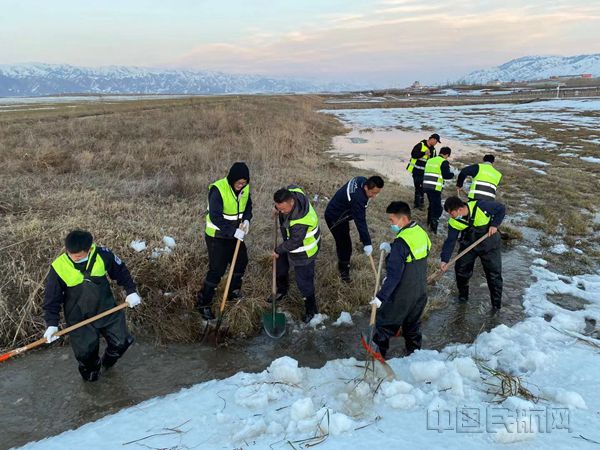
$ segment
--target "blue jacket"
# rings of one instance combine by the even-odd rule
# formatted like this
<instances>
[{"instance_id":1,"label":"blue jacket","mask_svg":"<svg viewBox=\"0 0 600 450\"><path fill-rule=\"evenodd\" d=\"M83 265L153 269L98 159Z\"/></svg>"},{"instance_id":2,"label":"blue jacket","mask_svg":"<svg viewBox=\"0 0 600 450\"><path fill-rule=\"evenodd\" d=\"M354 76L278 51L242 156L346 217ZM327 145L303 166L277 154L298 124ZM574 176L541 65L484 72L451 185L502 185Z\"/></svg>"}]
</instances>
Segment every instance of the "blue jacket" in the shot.
<instances>
[{"instance_id":1,"label":"blue jacket","mask_svg":"<svg viewBox=\"0 0 600 450\"><path fill-rule=\"evenodd\" d=\"M354 177L347 183L343 187L338 190L328 204L325 213L325 219L330 229L341 223L354 220L361 242L366 246L372 243L366 220L366 210L369 200L364 189L364 186L367 180L365 177Z\"/></svg>"}]
</instances>

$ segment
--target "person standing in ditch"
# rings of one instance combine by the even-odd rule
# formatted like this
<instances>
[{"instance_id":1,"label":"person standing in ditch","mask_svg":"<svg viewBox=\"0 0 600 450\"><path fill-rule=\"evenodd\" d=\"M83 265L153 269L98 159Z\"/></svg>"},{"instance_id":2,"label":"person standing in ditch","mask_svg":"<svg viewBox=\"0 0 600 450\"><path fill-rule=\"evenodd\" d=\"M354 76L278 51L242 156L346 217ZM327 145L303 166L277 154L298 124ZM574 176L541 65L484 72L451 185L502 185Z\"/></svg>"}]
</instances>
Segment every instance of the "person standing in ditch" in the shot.
<instances>
[{"instance_id":1,"label":"person standing in ditch","mask_svg":"<svg viewBox=\"0 0 600 450\"><path fill-rule=\"evenodd\" d=\"M382 248L387 247L389 254L386 259L386 276L379 291L370 303L377 307L376 328L373 337L373 341L377 346L379 352L384 359L389 348L390 337L396 336L401 327L404 339L407 355L421 348L422 339L421 328L421 318L427 302L427 260L431 246L430 239L422 227L412 220L410 207L406 202L396 201L389 204L386 210L395 239L391 245L382 244Z\"/></svg>"},{"instance_id":2,"label":"person standing in ditch","mask_svg":"<svg viewBox=\"0 0 600 450\"><path fill-rule=\"evenodd\" d=\"M318 312L314 283L316 258L319 251L319 243L321 238L318 217L308 198L302 189L294 184L275 192L274 197L275 208L278 213L280 229L284 241L274 249L273 256L276 260L276 277L277 293L275 301L280 301L287 294L289 286L288 274L291 265L294 270L297 285L304 299L305 309L304 322L308 323Z\"/></svg>"},{"instance_id":3,"label":"person standing in ditch","mask_svg":"<svg viewBox=\"0 0 600 450\"><path fill-rule=\"evenodd\" d=\"M428 199L428 206L427 223L429 228L432 233L437 234L439 219L443 213L441 196L444 184L444 180L452 179L454 175L450 170L450 165L448 160L451 154L451 149L448 147L442 147L438 156L428 159L425 168L423 182L423 187Z\"/></svg>"},{"instance_id":4,"label":"person standing in ditch","mask_svg":"<svg viewBox=\"0 0 600 450\"><path fill-rule=\"evenodd\" d=\"M342 281L347 283L351 282L350 273L350 263L352 252L352 243L350 235L350 221L354 221L363 245L363 251L366 256L371 256L373 249L366 219L366 209L371 199L377 196L384 186L384 180L379 176L371 176L370 178L360 177L354 177L338 190L327 205L325 212L325 220L335 240L338 263L338 268Z\"/></svg>"},{"instance_id":5,"label":"person standing in ditch","mask_svg":"<svg viewBox=\"0 0 600 450\"><path fill-rule=\"evenodd\" d=\"M505 206L498 202L486 200L471 200L466 203L458 197L454 196L448 198L443 207L450 216L448 223L448 234L442 248L440 269L445 272L458 239L460 243L459 253L483 236L487 234L488 238L459 259L455 265L455 274L459 297L459 301L467 301L469 297L469 281L472 275L475 262L478 257L481 261L490 293L490 297L493 310L499 310L501 306L503 285L501 251L501 237L497 230L505 217Z\"/></svg>"},{"instance_id":6,"label":"person standing in ditch","mask_svg":"<svg viewBox=\"0 0 600 450\"><path fill-rule=\"evenodd\" d=\"M47 327L44 336L49 344L59 338L53 335L58 331L60 310L63 305L66 324L70 326L117 306L106 275L127 291L126 301L129 307L134 307L142 302L136 291L136 286L125 264L110 250L104 247L98 247L94 244L92 235L87 231L75 230L68 234L65 240L66 251L52 262L46 281L43 310ZM112 367L134 341L127 328L124 311L121 310L75 330L70 333L70 342L79 366L79 372L85 381L97 381L102 368L107 369ZM99 340L101 334L108 343L101 360L99 356Z\"/></svg>"},{"instance_id":7,"label":"person standing in ditch","mask_svg":"<svg viewBox=\"0 0 600 450\"><path fill-rule=\"evenodd\" d=\"M248 166L242 162L236 162L231 167L226 177L218 180L209 185L208 200L208 209L205 219L205 240L207 245L209 265L207 274L197 299L197 308L204 319L209 321L216 319L211 309L216 289L228 266L232 262L237 240L241 241L239 250L233 273L228 300L241 299L241 291L242 281L248 262L247 249L243 241L249 230L252 213L252 203L249 183L250 179Z\"/></svg>"},{"instance_id":8,"label":"person standing in ditch","mask_svg":"<svg viewBox=\"0 0 600 450\"><path fill-rule=\"evenodd\" d=\"M411 159L406 169L412 174L415 192L414 193L414 208L422 208L424 204L424 199L423 182L425 166L428 159L436 156L435 144L441 143L439 134L434 133L427 139L422 140L414 146L411 152Z\"/></svg>"},{"instance_id":9,"label":"person standing in ditch","mask_svg":"<svg viewBox=\"0 0 600 450\"><path fill-rule=\"evenodd\" d=\"M502 174L493 166L495 159L494 155L488 154L483 157L483 163L475 164L464 167L460 172L457 179L457 191L459 195L463 187L464 182L467 177L472 177L470 188L468 194L469 200L495 200L498 186L502 178Z\"/></svg>"}]
</instances>

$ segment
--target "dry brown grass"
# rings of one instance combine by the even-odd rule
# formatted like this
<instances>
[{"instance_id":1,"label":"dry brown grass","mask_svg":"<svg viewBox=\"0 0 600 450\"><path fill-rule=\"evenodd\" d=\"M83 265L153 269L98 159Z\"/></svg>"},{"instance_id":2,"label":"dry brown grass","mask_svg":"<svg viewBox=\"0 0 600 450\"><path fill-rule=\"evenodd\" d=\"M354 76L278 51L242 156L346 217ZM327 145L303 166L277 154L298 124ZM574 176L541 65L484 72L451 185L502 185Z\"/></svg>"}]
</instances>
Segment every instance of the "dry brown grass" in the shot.
<instances>
[{"instance_id":1,"label":"dry brown grass","mask_svg":"<svg viewBox=\"0 0 600 450\"><path fill-rule=\"evenodd\" d=\"M244 159L251 168L255 218L247 242L251 260L243 287L247 300L231 309L231 330L238 335L258 332L265 299L270 292L271 196L275 189L292 182L303 186L310 195L331 196L339 186L358 171L332 159L324 153L332 136L343 131L336 119L314 112L319 101L309 97L253 97L206 98L151 102L132 102L125 105L90 105L69 110L6 114L0 120L0 238L2 254L0 261L0 347L9 347L40 335L44 327L41 308L44 277L51 261L61 250L63 237L72 228L90 229L99 244L109 246L125 260L137 282L145 304L127 313L134 332L143 332L160 340L191 341L197 337L200 319L194 308L195 296L200 287L207 265L202 221L208 183L225 175L232 162ZM349 289L337 280L333 242L323 221L323 249L318 261L317 294L322 310L332 316L367 303L373 288L373 277L366 258L356 251L353 263L356 283ZM390 185L372 205L369 213L376 242L390 238L384 210L389 201L407 193ZM154 260L149 258L151 248L164 246L161 241L168 234L178 241L174 252ZM287 309L298 315L301 306L298 292L293 290ZM138 254L128 246L133 239L144 239L150 249ZM326 202L317 202L316 208L322 217Z\"/></svg>"}]
</instances>

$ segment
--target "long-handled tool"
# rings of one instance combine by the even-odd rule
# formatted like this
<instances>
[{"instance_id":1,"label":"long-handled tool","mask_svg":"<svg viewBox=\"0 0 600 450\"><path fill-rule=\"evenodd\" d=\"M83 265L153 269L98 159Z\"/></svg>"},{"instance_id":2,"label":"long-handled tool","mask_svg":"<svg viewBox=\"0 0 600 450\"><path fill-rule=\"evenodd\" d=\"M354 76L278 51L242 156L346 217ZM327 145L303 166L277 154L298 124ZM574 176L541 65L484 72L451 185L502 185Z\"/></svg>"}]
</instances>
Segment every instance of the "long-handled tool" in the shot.
<instances>
[{"instance_id":1,"label":"long-handled tool","mask_svg":"<svg viewBox=\"0 0 600 450\"><path fill-rule=\"evenodd\" d=\"M447 263L446 270L456 263L455 262L474 248L490 236L486 233L473 243L466 248L456 256ZM439 270L434 273L428 277L427 282L429 285L442 275L445 271Z\"/></svg>"},{"instance_id":2,"label":"long-handled tool","mask_svg":"<svg viewBox=\"0 0 600 450\"><path fill-rule=\"evenodd\" d=\"M272 299L271 297L272 308L271 312L264 313L262 317L263 326L267 335L273 338L280 338L285 334L286 328L286 319L284 313L277 313L277 295L276 272L276 258L273 256L272 269ZM277 248L278 218L275 216L275 225L274 248Z\"/></svg>"},{"instance_id":3,"label":"long-handled tool","mask_svg":"<svg viewBox=\"0 0 600 450\"><path fill-rule=\"evenodd\" d=\"M368 356L374 360L376 360L381 363L386 372L387 378L395 378L395 374L393 370L385 360L381 354L373 349L371 344L375 329L377 305L371 305L371 309L369 325L368 340L365 338L364 334L361 334L361 343L367 352ZM374 296L376 295L379 289L379 284L384 257L386 252L381 249L378 268L375 271L376 281L375 283ZM372 268L375 269L375 263L373 257L369 256Z\"/></svg>"},{"instance_id":4,"label":"long-handled tool","mask_svg":"<svg viewBox=\"0 0 600 450\"><path fill-rule=\"evenodd\" d=\"M238 239L235 248L232 260L230 264L230 268L222 298L217 315L217 321L214 329L215 345L218 345L218 335L223 321L224 311L229 292L230 287L239 251L240 246L242 241ZM206 325L201 338L201 342L204 342L207 336L210 332L211 325L210 321L206 321Z\"/></svg>"},{"instance_id":5,"label":"long-handled tool","mask_svg":"<svg viewBox=\"0 0 600 450\"><path fill-rule=\"evenodd\" d=\"M128 306L129 305L125 302L114 307L99 314L56 332L53 336L58 337L65 335L72 331L116 312ZM44 344L48 342L45 337L29 344L0 355L0 362L4 361L12 357Z\"/></svg>"}]
</instances>

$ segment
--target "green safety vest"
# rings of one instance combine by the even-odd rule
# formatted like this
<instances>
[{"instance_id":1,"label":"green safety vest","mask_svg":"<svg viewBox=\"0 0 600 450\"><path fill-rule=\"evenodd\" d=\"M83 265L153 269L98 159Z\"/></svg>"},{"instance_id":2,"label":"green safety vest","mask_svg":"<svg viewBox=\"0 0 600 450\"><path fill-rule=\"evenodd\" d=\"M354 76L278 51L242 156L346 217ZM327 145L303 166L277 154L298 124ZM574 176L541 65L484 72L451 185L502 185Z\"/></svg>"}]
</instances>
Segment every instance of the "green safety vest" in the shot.
<instances>
[{"instance_id":1,"label":"green safety vest","mask_svg":"<svg viewBox=\"0 0 600 450\"><path fill-rule=\"evenodd\" d=\"M444 185L444 181L442 175L441 169L441 165L446 159L441 156L437 156L430 159L426 162L423 184L423 189L433 189L437 191L442 191Z\"/></svg>"},{"instance_id":2,"label":"green safety vest","mask_svg":"<svg viewBox=\"0 0 600 450\"><path fill-rule=\"evenodd\" d=\"M433 150L433 155L429 157L426 155L424 155L420 158L412 158L407 166L407 170L412 173L415 168L421 171L425 169L426 163L429 158L435 156L435 150ZM425 142L421 142L421 151L426 152L429 148Z\"/></svg>"},{"instance_id":3,"label":"green safety vest","mask_svg":"<svg viewBox=\"0 0 600 450\"><path fill-rule=\"evenodd\" d=\"M74 287L84 282L84 276L82 272L76 268L73 262L66 253L62 253L51 265L57 274L69 288ZM106 271L103 259L100 257L95 257L96 246L94 243L90 250L85 271L89 271L89 265L93 260L94 262L90 275L93 277L102 277L106 276Z\"/></svg>"},{"instance_id":4,"label":"green safety vest","mask_svg":"<svg viewBox=\"0 0 600 450\"><path fill-rule=\"evenodd\" d=\"M491 222L491 217L484 211L480 209L477 205L477 200L468 201L467 205L469 212L469 220L464 220L463 218L457 219L450 218L448 222L450 226L459 231L462 231L470 227L479 228L485 227Z\"/></svg>"},{"instance_id":5,"label":"green safety vest","mask_svg":"<svg viewBox=\"0 0 600 450\"><path fill-rule=\"evenodd\" d=\"M319 249L320 233L318 215L312 206L309 201L309 210L307 214L301 218L289 222L289 228L286 230L288 238L290 237L290 228L296 225L307 225L308 227L302 246L289 252L293 255L302 255L307 258L311 258L317 253ZM307 196L301 188L293 188L289 191L303 194L301 195Z\"/></svg>"},{"instance_id":6,"label":"green safety vest","mask_svg":"<svg viewBox=\"0 0 600 450\"><path fill-rule=\"evenodd\" d=\"M477 175L473 177L468 196L469 199L482 200L495 200L497 188L503 175L489 163L480 163Z\"/></svg>"},{"instance_id":7,"label":"green safety vest","mask_svg":"<svg viewBox=\"0 0 600 450\"><path fill-rule=\"evenodd\" d=\"M250 194L249 184L245 186L240 193L236 196L234 191L228 182L227 178L223 178L209 185L209 192L212 187L216 187L221 195L223 206L223 219L229 221L236 228L238 227L246 208ZM206 235L213 237L221 237L220 229L211 221L208 209L207 211L205 222L206 223L205 230Z\"/></svg>"},{"instance_id":8,"label":"green safety vest","mask_svg":"<svg viewBox=\"0 0 600 450\"><path fill-rule=\"evenodd\" d=\"M420 260L427 257L431 248L431 242L427 234L422 227L415 223L412 226L401 229L396 237L401 239L409 246L410 253L405 262L409 263Z\"/></svg>"}]
</instances>

